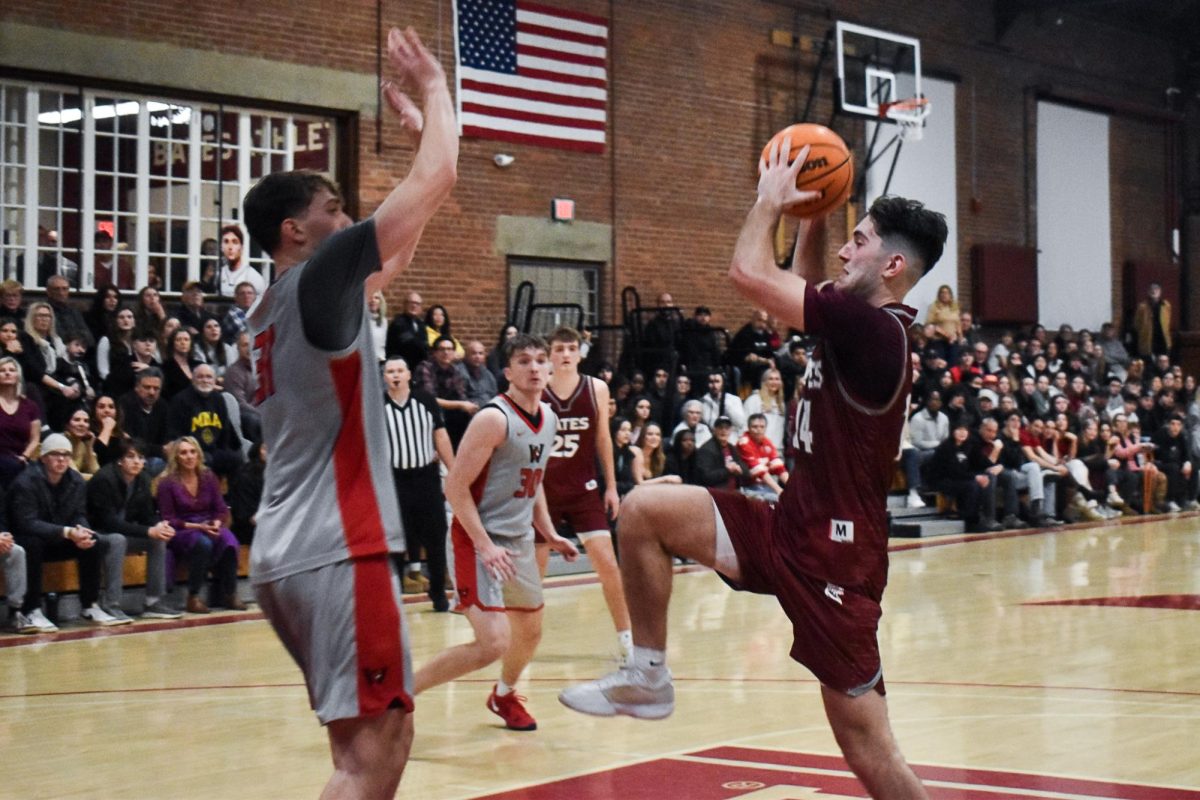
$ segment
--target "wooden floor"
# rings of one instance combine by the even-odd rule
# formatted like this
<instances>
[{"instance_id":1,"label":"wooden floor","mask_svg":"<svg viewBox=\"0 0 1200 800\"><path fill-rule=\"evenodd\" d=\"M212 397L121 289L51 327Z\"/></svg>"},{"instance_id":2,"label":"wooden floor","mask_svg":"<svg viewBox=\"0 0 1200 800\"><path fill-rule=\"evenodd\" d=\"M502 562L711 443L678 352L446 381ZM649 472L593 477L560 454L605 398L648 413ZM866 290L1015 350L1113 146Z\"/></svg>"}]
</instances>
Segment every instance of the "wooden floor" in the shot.
<instances>
[{"instance_id":1,"label":"wooden floor","mask_svg":"<svg viewBox=\"0 0 1200 800\"><path fill-rule=\"evenodd\" d=\"M1200 798L1200 517L969 539L895 543L880 637L893 721L902 748L938 798ZM665 722L586 718L562 709L554 695L566 683L611 669L616 645L599 590L594 584L559 586L547 592L546 637L520 688L541 726L534 734L504 731L483 704L497 670L492 668L418 698L417 737L399 796L424 800L485 797L601 800L738 798L796 800L863 796L836 756L812 676L788 658L789 626L771 598L729 592L710 572L678 574L671 612L670 662L677 679L677 711ZM139 633L21 642L0 650L0 798L315 798L330 771L324 734L310 713L298 673L265 623L254 614L235 623L168 629L161 623ZM416 663L470 635L464 617L433 614L425 602L408 607Z\"/></svg>"}]
</instances>

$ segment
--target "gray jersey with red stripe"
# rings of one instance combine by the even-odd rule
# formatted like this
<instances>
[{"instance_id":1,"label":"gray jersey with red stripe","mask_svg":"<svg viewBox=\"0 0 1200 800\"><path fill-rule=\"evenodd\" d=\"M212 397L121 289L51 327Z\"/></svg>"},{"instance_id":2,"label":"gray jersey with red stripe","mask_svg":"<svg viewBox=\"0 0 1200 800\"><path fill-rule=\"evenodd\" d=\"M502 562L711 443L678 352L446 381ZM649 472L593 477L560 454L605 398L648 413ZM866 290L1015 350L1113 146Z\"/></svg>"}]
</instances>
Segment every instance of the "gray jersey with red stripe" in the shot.
<instances>
[{"instance_id":1,"label":"gray jersey with red stripe","mask_svg":"<svg viewBox=\"0 0 1200 800\"><path fill-rule=\"evenodd\" d=\"M314 325L302 322L302 291L322 284L305 278L305 270L340 270L347 278L342 292L348 301L365 305L361 276L379 267L373 227L364 223L333 235L309 261L291 268L267 291L249 320L258 390L254 401L260 412L268 455L264 487L251 554L251 580L259 584L347 559L405 550L405 543L389 464L382 387L366 312L362 315L352 342L338 350L326 350L309 342ZM326 307L332 316L341 308L338 297L330 297Z\"/></svg>"},{"instance_id":2,"label":"gray jersey with red stripe","mask_svg":"<svg viewBox=\"0 0 1200 800\"><path fill-rule=\"evenodd\" d=\"M507 438L493 453L486 468L471 487L484 528L490 536L498 538L519 538L533 535L533 519L535 498L554 444L558 419L547 403L539 402L540 420L532 421L520 411L506 394L502 394L484 407L497 409L506 416Z\"/></svg>"}]
</instances>

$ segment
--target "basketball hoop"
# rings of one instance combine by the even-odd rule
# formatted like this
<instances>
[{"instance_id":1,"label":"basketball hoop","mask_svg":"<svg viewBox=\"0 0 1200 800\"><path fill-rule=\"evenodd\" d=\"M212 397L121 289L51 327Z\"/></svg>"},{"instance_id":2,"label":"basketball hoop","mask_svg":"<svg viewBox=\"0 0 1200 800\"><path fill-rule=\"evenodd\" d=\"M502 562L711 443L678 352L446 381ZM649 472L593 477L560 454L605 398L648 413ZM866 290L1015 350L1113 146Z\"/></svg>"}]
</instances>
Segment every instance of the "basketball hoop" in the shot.
<instances>
[{"instance_id":1,"label":"basketball hoop","mask_svg":"<svg viewBox=\"0 0 1200 800\"><path fill-rule=\"evenodd\" d=\"M880 103L879 108L879 116L888 118L898 125L900 138L907 141L921 140L923 134L924 122L930 112L930 103L927 97L915 97L888 103Z\"/></svg>"}]
</instances>

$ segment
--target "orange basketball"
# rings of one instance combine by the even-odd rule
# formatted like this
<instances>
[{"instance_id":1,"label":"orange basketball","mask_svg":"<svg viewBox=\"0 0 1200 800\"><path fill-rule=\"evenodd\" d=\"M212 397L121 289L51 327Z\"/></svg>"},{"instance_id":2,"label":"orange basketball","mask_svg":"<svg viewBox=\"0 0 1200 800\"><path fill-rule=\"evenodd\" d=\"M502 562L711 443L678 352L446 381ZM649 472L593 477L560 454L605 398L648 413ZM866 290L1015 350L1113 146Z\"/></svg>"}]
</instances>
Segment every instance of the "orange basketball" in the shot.
<instances>
[{"instance_id":1,"label":"orange basketball","mask_svg":"<svg viewBox=\"0 0 1200 800\"><path fill-rule=\"evenodd\" d=\"M793 216L805 218L824 215L845 203L853 189L854 173L851 153L843 140L837 133L822 125L810 123L801 123L791 125L774 135L764 148L762 155L764 160L768 157L773 144L787 136L791 136L789 163L793 162L800 149L807 144L811 146L806 162L797 176L797 188L806 191L818 191L822 193L819 198L787 207L785 212Z\"/></svg>"}]
</instances>

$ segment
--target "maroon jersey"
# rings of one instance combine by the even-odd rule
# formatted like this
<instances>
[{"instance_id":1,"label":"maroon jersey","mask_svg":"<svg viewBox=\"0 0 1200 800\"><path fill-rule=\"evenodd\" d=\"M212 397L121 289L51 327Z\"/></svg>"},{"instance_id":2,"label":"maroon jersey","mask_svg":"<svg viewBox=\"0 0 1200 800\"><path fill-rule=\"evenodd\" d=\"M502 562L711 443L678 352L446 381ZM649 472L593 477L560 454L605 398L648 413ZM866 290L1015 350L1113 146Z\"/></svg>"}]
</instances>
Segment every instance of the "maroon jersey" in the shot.
<instances>
[{"instance_id":1,"label":"maroon jersey","mask_svg":"<svg viewBox=\"0 0 1200 800\"><path fill-rule=\"evenodd\" d=\"M591 377L581 375L577 386L570 396L564 399L557 397L549 386L544 390L542 399L549 404L558 418L557 433L553 450L544 475L543 484L548 503L552 506L561 506L598 488L595 444L598 421L598 412Z\"/></svg>"},{"instance_id":2,"label":"maroon jersey","mask_svg":"<svg viewBox=\"0 0 1200 800\"><path fill-rule=\"evenodd\" d=\"M896 303L877 309L860 298L825 284L818 288L809 283L805 296L805 333L819 337L805 372L805 390L796 409L795 429L796 466L780 500L775 520L775 537L783 549L783 558L800 572L842 587L856 587L878 600L888 579L886 500L895 466L912 381L907 331L916 310Z\"/></svg>"}]
</instances>

